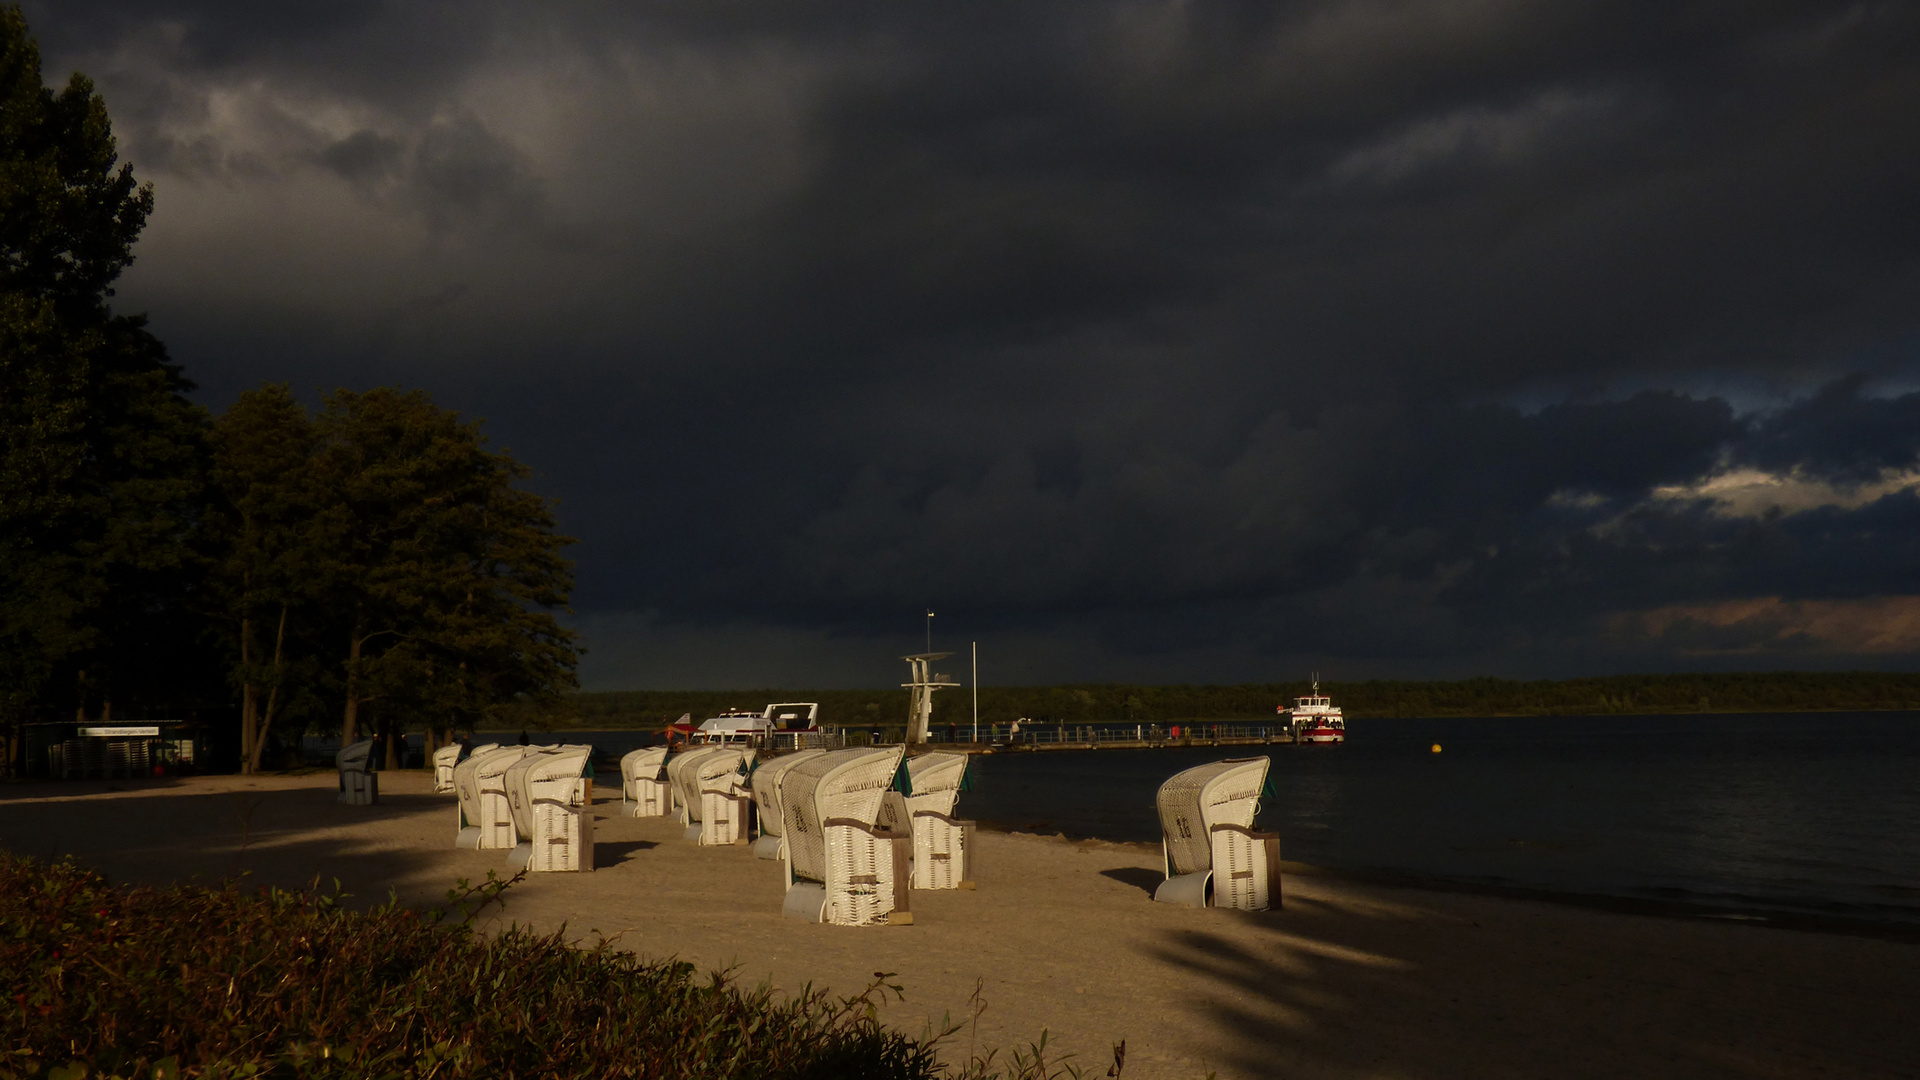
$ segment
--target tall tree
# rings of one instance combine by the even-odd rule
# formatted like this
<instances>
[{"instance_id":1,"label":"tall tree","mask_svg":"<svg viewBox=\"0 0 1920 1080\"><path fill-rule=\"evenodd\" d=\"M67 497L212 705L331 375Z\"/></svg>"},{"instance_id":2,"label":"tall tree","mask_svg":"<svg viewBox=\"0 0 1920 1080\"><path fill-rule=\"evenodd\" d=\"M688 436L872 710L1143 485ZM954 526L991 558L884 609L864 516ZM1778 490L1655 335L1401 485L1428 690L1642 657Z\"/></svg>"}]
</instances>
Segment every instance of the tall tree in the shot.
<instances>
[{"instance_id":1,"label":"tall tree","mask_svg":"<svg viewBox=\"0 0 1920 1080\"><path fill-rule=\"evenodd\" d=\"M344 630L342 738L357 737L363 708L378 700L390 734L403 717L415 715L433 732L515 700L553 697L573 686L577 651L572 633L555 618L571 591L571 565L559 553L571 540L557 534L549 503L514 486L528 471L507 454L487 451L479 424L437 407L425 393L379 389L365 393L337 392L330 396L317 423L321 446L315 460L315 484L326 496L321 515L324 558L319 574Z\"/></svg>"},{"instance_id":2,"label":"tall tree","mask_svg":"<svg viewBox=\"0 0 1920 1080\"><path fill-rule=\"evenodd\" d=\"M236 638L230 680L240 688L242 771L257 772L273 723L296 690L290 675L309 666L289 655L289 633L296 641L309 635L316 615L314 575L318 564L317 493L311 479L318 432L286 384L270 384L243 394L214 422L212 478L218 509L215 520L222 606Z\"/></svg>"},{"instance_id":3,"label":"tall tree","mask_svg":"<svg viewBox=\"0 0 1920 1080\"><path fill-rule=\"evenodd\" d=\"M198 518L206 417L185 398L190 385L138 317L115 316L107 304L113 282L132 260L132 246L153 207L153 194L119 161L105 104L85 77L76 73L58 94L42 84L39 52L18 7L0 8L0 702L9 734L7 766L19 765L19 726L29 715L66 703L84 719L94 707L110 715L116 693L160 701L180 679L165 660L190 638L178 621L190 608L197 570L191 540Z\"/></svg>"}]
</instances>

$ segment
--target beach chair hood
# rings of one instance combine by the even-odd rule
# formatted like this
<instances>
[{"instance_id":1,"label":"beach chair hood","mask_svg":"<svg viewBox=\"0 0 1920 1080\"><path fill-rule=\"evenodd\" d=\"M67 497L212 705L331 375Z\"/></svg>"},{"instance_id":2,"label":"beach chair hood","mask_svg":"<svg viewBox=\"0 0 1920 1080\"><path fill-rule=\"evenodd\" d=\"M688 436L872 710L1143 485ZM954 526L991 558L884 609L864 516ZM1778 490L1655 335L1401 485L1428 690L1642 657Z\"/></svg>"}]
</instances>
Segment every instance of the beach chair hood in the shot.
<instances>
[{"instance_id":1,"label":"beach chair hood","mask_svg":"<svg viewBox=\"0 0 1920 1080\"><path fill-rule=\"evenodd\" d=\"M789 769L826 752L818 749L809 749L778 757L760 764L750 778L760 836L752 847L757 857L768 859L780 859L784 812L780 786L782 778Z\"/></svg>"},{"instance_id":2,"label":"beach chair hood","mask_svg":"<svg viewBox=\"0 0 1920 1080\"><path fill-rule=\"evenodd\" d=\"M1156 800L1166 848L1169 877L1211 869L1209 833L1213 825L1228 824L1250 829L1258 809L1260 795L1270 761L1264 757L1231 759L1185 770L1166 781L1160 788Z\"/></svg>"}]
</instances>

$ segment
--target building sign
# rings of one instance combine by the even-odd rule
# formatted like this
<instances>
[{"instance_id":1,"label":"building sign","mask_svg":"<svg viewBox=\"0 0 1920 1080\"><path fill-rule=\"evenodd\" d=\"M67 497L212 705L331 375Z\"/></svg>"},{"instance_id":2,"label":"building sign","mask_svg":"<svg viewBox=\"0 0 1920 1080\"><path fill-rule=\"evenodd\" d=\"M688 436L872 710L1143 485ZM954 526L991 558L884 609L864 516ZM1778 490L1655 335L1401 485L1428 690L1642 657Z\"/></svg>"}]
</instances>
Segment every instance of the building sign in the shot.
<instances>
[{"instance_id":1,"label":"building sign","mask_svg":"<svg viewBox=\"0 0 1920 1080\"><path fill-rule=\"evenodd\" d=\"M83 737L125 737L158 736L160 732L159 726L96 726L92 727L80 727L79 734Z\"/></svg>"}]
</instances>

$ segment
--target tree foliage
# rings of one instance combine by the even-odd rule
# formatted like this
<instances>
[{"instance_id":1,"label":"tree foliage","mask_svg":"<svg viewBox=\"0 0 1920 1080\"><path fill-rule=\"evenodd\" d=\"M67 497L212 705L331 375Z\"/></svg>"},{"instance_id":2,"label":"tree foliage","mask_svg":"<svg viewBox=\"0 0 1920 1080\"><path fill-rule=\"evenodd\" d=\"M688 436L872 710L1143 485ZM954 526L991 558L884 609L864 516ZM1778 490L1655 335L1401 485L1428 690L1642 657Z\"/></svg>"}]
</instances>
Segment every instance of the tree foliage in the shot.
<instances>
[{"instance_id":1,"label":"tree foliage","mask_svg":"<svg viewBox=\"0 0 1920 1080\"><path fill-rule=\"evenodd\" d=\"M27 720L237 706L243 767L258 768L275 726L334 712L351 738L370 705L389 734L410 723L436 730L475 723L512 702L550 700L574 686L575 638L557 619L573 583L549 502L518 487L529 471L506 453L487 450L479 422L439 408L421 391L334 392L313 416L284 384L246 392L215 422L187 396L193 388L140 317L114 314L108 302L155 200L118 156L105 103L78 73L58 93L42 83L39 54L18 7L0 8L0 715L9 737L5 764L17 768L21 726Z\"/></svg>"},{"instance_id":2,"label":"tree foliage","mask_svg":"<svg viewBox=\"0 0 1920 1080\"><path fill-rule=\"evenodd\" d=\"M42 84L38 51L17 8L0 9L0 706L10 731L52 695L82 715L178 694L194 683L182 623L192 604L206 415L185 397L191 386L140 317L116 316L108 306L112 283L133 259L131 247L153 206L152 194L118 158L104 103L86 78L76 73L58 94Z\"/></svg>"}]
</instances>

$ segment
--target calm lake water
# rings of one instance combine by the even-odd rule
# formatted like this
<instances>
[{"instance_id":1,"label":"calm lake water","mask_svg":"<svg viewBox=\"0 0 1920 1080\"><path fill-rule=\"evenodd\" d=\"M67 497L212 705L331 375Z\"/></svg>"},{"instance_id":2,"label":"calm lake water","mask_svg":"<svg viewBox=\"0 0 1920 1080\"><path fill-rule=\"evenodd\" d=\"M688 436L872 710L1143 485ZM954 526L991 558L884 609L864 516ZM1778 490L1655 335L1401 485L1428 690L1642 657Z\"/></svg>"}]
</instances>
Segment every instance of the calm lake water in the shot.
<instances>
[{"instance_id":1,"label":"calm lake water","mask_svg":"<svg viewBox=\"0 0 1920 1080\"><path fill-rule=\"evenodd\" d=\"M1635 717L1355 720L1342 747L1270 747L1276 800L1263 810L1258 824L1281 835L1285 858L1331 868L1562 892L1887 921L1920 922L1920 713L1825 713ZM1082 838L1158 842L1154 794L1165 777L1192 765L1262 750L1230 747L1170 750L1055 751L981 756L958 812L990 826ZM536 739L592 743L612 757L650 740L646 733L573 730Z\"/></svg>"},{"instance_id":2,"label":"calm lake water","mask_svg":"<svg viewBox=\"0 0 1920 1080\"><path fill-rule=\"evenodd\" d=\"M1261 812L1260 825L1281 834L1285 858L1330 867L1559 891L1885 920L1920 921L1920 713L1832 713L1650 717L1355 720L1342 747L1271 747L1275 801ZM1162 779L1192 764L1255 753L1259 748L1071 751L989 756L977 762L973 788L959 804L962 815L1007 828L1118 840L1159 841L1152 797Z\"/></svg>"}]
</instances>

